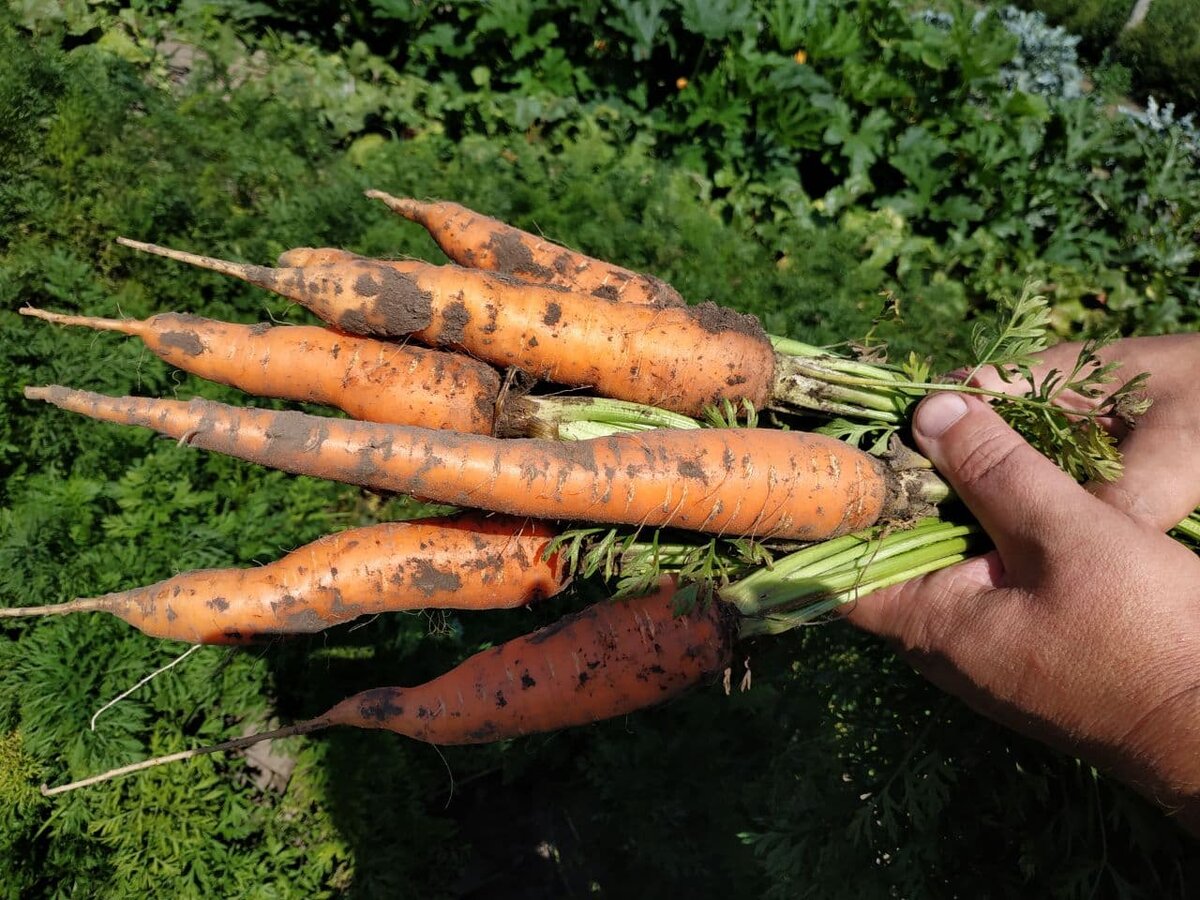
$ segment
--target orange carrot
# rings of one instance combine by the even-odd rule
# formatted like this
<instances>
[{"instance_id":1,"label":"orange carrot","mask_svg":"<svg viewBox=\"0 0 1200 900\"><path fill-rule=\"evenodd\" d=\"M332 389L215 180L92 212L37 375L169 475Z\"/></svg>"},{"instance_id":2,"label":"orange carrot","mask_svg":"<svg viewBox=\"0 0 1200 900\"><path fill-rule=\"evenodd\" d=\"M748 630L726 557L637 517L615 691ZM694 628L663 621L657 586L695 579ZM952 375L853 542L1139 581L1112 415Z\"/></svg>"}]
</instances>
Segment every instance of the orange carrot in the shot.
<instances>
[{"instance_id":1,"label":"orange carrot","mask_svg":"<svg viewBox=\"0 0 1200 900\"><path fill-rule=\"evenodd\" d=\"M657 306L682 306L685 302L675 289L662 280L596 259L558 245L452 202L422 202L407 198L397 198L378 190L368 190L366 196L383 202L396 213L424 227L450 260L462 266L510 274L525 281L559 286L613 300Z\"/></svg>"},{"instance_id":2,"label":"orange carrot","mask_svg":"<svg viewBox=\"0 0 1200 900\"><path fill-rule=\"evenodd\" d=\"M559 592L569 580L556 553L545 559L553 534L544 525L526 520L469 515L373 525L321 538L268 565L250 569L218 569L187 572L149 586L47 606L0 609L0 618L100 611L112 613L150 636L196 643L242 643L273 635L317 632L367 614L422 609L494 609L518 607Z\"/></svg>"},{"instance_id":3,"label":"orange carrot","mask_svg":"<svg viewBox=\"0 0 1200 900\"><path fill-rule=\"evenodd\" d=\"M771 402L775 379L775 351L756 320L712 304L678 308L623 304L546 285L530 285L501 274L415 262L382 262L357 258L323 265L277 269L233 263L119 238L121 244L231 275L300 302L322 319L349 333L382 336L411 335L423 343L454 348L501 367L516 367L538 378L573 386L587 386L600 395L660 407L688 415L701 415L709 405L747 401L762 409Z\"/></svg>"},{"instance_id":4,"label":"orange carrot","mask_svg":"<svg viewBox=\"0 0 1200 900\"><path fill-rule=\"evenodd\" d=\"M595 604L544 629L474 655L449 672L417 687L372 689L350 697L315 718L280 729L149 760L56 788L43 787L43 795L54 795L166 763L215 752L238 749L266 740L304 734L337 725L389 730L425 742L442 745L486 743L595 722L631 713L667 700L728 667L735 635L734 618L723 604L695 605L690 613L676 618L672 610L676 590L673 582L665 579L654 593L631 601Z\"/></svg>"},{"instance_id":5,"label":"orange carrot","mask_svg":"<svg viewBox=\"0 0 1200 900\"><path fill-rule=\"evenodd\" d=\"M357 254L336 248L313 248L303 247L286 250L277 258L277 266L281 268L330 264L364 258Z\"/></svg>"},{"instance_id":6,"label":"orange carrot","mask_svg":"<svg viewBox=\"0 0 1200 900\"><path fill-rule=\"evenodd\" d=\"M357 419L492 434L501 379L498 373L486 364L459 355L342 334L312 326L239 325L185 314L168 313L141 320L62 315L26 306L20 313L55 323L119 332L139 337L155 355L188 372L253 394L338 407Z\"/></svg>"},{"instance_id":7,"label":"orange carrot","mask_svg":"<svg viewBox=\"0 0 1200 900\"><path fill-rule=\"evenodd\" d=\"M919 469L911 481L896 475L880 461L835 439L809 433L764 429L656 430L567 443L529 439L507 440L411 427L329 419L297 413L240 408L198 399L188 402L129 397L118 398L56 386L26 389L25 395L102 420L147 427L197 446L291 472L420 496L444 503L536 518L673 527L723 534L818 540L868 527L883 516L904 515L917 505L927 486Z\"/></svg>"}]
</instances>

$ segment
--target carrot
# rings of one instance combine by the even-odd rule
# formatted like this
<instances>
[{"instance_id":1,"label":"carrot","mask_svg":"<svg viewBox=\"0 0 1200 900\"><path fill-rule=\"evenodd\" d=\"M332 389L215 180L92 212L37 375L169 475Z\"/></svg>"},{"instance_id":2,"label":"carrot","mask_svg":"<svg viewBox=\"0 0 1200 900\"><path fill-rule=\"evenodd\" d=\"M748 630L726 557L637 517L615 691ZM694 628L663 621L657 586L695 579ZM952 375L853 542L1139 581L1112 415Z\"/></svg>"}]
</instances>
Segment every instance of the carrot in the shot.
<instances>
[{"instance_id":1,"label":"carrot","mask_svg":"<svg viewBox=\"0 0 1200 900\"><path fill-rule=\"evenodd\" d=\"M73 783L42 789L44 795L55 795L162 764L215 752L239 749L266 740L301 735L337 725L389 730L421 741L441 745L486 743L585 724L624 715L665 701L728 667L736 631L729 609L721 604L695 605L690 613L676 618L672 609L677 593L674 582L665 578L656 591L632 601L595 604L548 627L476 654L451 671L418 687L370 689L344 700L317 717L284 728L149 760Z\"/></svg>"},{"instance_id":2,"label":"carrot","mask_svg":"<svg viewBox=\"0 0 1200 900\"><path fill-rule=\"evenodd\" d=\"M511 274L525 281L559 286L613 300L657 306L683 306L685 302L675 289L662 280L584 255L451 202L422 202L412 199L395 197L378 190L367 190L366 197L380 200L396 213L424 227L450 260L462 266Z\"/></svg>"},{"instance_id":3,"label":"carrot","mask_svg":"<svg viewBox=\"0 0 1200 900\"><path fill-rule=\"evenodd\" d=\"M559 592L569 580L557 554L546 555L553 534L544 525L527 520L470 515L374 525L344 531L315 541L265 566L249 569L214 569L183 573L153 585L48 606L0 609L0 618L98 611L112 613L150 636L196 643L243 643L273 635L317 632L368 614L432 608L455 609L494 609L518 607Z\"/></svg>"},{"instance_id":4,"label":"carrot","mask_svg":"<svg viewBox=\"0 0 1200 900\"><path fill-rule=\"evenodd\" d=\"M501 367L516 367L538 378L573 386L587 386L601 395L695 415L726 400L765 408L772 400L776 378L776 353L756 320L711 304L678 308L629 305L545 285L529 285L505 275L417 262L381 262L359 258L321 265L278 269L233 263L119 238L121 244L241 278L301 303L325 321L349 333L389 337L411 335L423 343L454 348Z\"/></svg>"},{"instance_id":5,"label":"carrot","mask_svg":"<svg viewBox=\"0 0 1200 900\"><path fill-rule=\"evenodd\" d=\"M530 439L501 439L411 427L328 419L299 413L240 408L198 399L187 402L131 397L119 398L55 386L26 389L24 395L105 421L148 427L203 448L292 472L425 497L438 502L536 518L672 527L715 533L816 540L865 528L883 516L907 516L938 483L927 469L897 474L880 461L835 439L809 433L764 429L652 430L568 443Z\"/></svg>"},{"instance_id":6,"label":"carrot","mask_svg":"<svg viewBox=\"0 0 1200 900\"><path fill-rule=\"evenodd\" d=\"M286 250L277 258L277 266L281 268L317 265L323 265L357 259L363 259L358 255L344 250L333 248L311 248L303 247Z\"/></svg>"},{"instance_id":7,"label":"carrot","mask_svg":"<svg viewBox=\"0 0 1200 900\"><path fill-rule=\"evenodd\" d=\"M258 395L335 406L357 419L492 434L501 382L499 374L486 364L453 354L341 334L319 327L232 324L186 314L168 313L141 320L62 315L26 306L20 313L62 325L77 325L138 336L157 357L190 373Z\"/></svg>"}]
</instances>

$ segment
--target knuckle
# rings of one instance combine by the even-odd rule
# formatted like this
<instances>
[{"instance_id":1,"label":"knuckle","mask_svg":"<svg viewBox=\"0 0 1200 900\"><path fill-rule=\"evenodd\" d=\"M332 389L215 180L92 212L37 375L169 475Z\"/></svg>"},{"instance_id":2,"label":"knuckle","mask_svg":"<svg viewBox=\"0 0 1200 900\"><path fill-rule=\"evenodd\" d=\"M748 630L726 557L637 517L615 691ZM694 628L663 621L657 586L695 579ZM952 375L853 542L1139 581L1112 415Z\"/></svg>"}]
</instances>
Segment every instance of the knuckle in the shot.
<instances>
[{"instance_id":1,"label":"knuckle","mask_svg":"<svg viewBox=\"0 0 1200 900\"><path fill-rule=\"evenodd\" d=\"M1009 469L1014 456L1023 447L1018 438L1006 428L991 425L980 432L974 445L955 461L954 477L960 486L977 487L994 481Z\"/></svg>"}]
</instances>

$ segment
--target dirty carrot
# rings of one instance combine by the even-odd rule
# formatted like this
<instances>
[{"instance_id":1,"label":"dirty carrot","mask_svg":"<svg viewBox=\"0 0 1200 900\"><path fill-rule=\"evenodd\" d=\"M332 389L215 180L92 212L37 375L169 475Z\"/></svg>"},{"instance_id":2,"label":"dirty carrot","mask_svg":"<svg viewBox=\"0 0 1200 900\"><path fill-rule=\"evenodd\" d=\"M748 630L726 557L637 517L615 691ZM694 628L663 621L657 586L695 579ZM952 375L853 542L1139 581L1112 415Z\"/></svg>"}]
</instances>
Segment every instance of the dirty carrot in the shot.
<instances>
[{"instance_id":1,"label":"dirty carrot","mask_svg":"<svg viewBox=\"0 0 1200 900\"><path fill-rule=\"evenodd\" d=\"M0 609L0 618L53 615L92 611L112 613L150 636L199 644L243 643L274 635L314 633L368 614L426 609L494 609L518 607L559 592L569 580L556 554L547 554L553 533L543 524L521 519L464 514L460 516L373 525L349 530L321 538L265 566L191 571L148 586L53 605Z\"/></svg>"},{"instance_id":2,"label":"dirty carrot","mask_svg":"<svg viewBox=\"0 0 1200 900\"><path fill-rule=\"evenodd\" d=\"M818 540L868 527L883 517L905 517L945 496L945 488L929 470L895 471L886 464L835 439L807 433L765 429L651 430L575 442L493 438L411 427L330 419L298 413L235 407L198 399L189 402L132 397L118 398L55 386L26 389L25 395L104 421L148 427L199 447L291 472L425 497L443 503L536 518L680 528L720 534Z\"/></svg>"},{"instance_id":3,"label":"dirty carrot","mask_svg":"<svg viewBox=\"0 0 1200 900\"><path fill-rule=\"evenodd\" d=\"M710 303L692 307L657 307L627 304L546 285L531 285L498 273L409 261L374 261L358 258L323 265L275 268L239 264L119 238L123 245L217 271L273 291L302 304L326 322L348 333L386 337L412 336L422 343L453 348L501 367L515 367L543 380L588 388L602 396L642 403L693 416L725 400L765 408L775 395L776 354L757 320Z\"/></svg>"},{"instance_id":4,"label":"dirty carrot","mask_svg":"<svg viewBox=\"0 0 1200 900\"><path fill-rule=\"evenodd\" d=\"M776 562L775 566L717 590L712 603L700 604L697 585L680 588L673 579L663 578L649 595L624 603L599 603L542 630L477 654L450 672L420 687L374 689L355 695L316 717L287 727L140 762L54 788L43 785L42 792L49 797L157 766L215 752L237 750L265 740L305 734L335 725L385 729L435 744L481 743L584 724L646 708L728 668L735 640L784 631L810 622L871 592L965 560L989 546L977 526L928 520L905 532L873 529L802 549ZM673 617L672 608L688 611Z\"/></svg>"},{"instance_id":5,"label":"dirty carrot","mask_svg":"<svg viewBox=\"0 0 1200 900\"><path fill-rule=\"evenodd\" d=\"M381 201L396 213L424 227L450 260L462 266L510 274L525 281L559 286L609 299L658 306L679 306L685 303L676 290L662 280L587 256L451 202L423 202L407 198L398 198L377 190L367 190L366 197Z\"/></svg>"},{"instance_id":6,"label":"dirty carrot","mask_svg":"<svg viewBox=\"0 0 1200 900\"><path fill-rule=\"evenodd\" d=\"M144 320L65 315L27 307L20 314L64 325L74 325L138 336L154 354L174 366L204 378L262 396L323 404L339 408L358 419L489 434L494 431L495 406L501 383L499 374L487 364L454 354L337 333L324 328L309 326L238 325L181 313L159 314Z\"/></svg>"},{"instance_id":7,"label":"dirty carrot","mask_svg":"<svg viewBox=\"0 0 1200 900\"><path fill-rule=\"evenodd\" d=\"M463 355L353 336L311 326L236 325L185 314L162 314L143 320L63 315L25 306L21 314L64 325L76 325L138 336L157 356L186 371L257 395L324 404L342 409L356 419L501 436L524 436L568 440L605 433L661 427L697 428L700 424L688 417L634 403L583 396L536 396L506 388L495 369Z\"/></svg>"},{"instance_id":8,"label":"dirty carrot","mask_svg":"<svg viewBox=\"0 0 1200 900\"><path fill-rule=\"evenodd\" d=\"M156 766L211 753L240 749L266 740L306 734L336 725L388 730L431 744L446 745L486 743L586 724L624 715L668 700L728 667L736 629L728 608L716 603L703 607L693 602L690 613L677 617L673 611L680 594L695 594L692 588L677 590L673 581L665 578L656 591L632 601L598 603L543 629L476 654L442 676L416 687L371 689L350 697L316 717L284 728L149 760L75 782L41 790L48 797Z\"/></svg>"}]
</instances>

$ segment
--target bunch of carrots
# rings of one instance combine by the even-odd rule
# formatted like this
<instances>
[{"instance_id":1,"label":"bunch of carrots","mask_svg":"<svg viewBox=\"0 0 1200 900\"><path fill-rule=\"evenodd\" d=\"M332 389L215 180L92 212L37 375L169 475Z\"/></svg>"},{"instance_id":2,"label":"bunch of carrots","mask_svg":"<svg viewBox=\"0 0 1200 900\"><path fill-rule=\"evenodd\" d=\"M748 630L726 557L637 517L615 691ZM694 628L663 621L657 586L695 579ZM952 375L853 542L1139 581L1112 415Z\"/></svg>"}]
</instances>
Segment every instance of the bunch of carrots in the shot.
<instances>
[{"instance_id":1,"label":"bunch of carrots","mask_svg":"<svg viewBox=\"0 0 1200 900\"><path fill-rule=\"evenodd\" d=\"M191 571L150 586L48 606L0 609L0 618L103 610L152 636L192 643L241 643L325 629L368 614L431 608L471 610L518 607L558 593L579 575L621 575L621 599L591 606L547 628L485 651L423 686L379 688L353 696L315 718L274 731L147 761L43 792L55 794L160 763L337 725L387 729L437 745L492 741L598 721L659 703L727 669L737 639L781 631L821 616L864 593L959 561L987 546L976 526L936 515L950 493L924 460L894 443L871 454L828 434L756 424L761 412L787 422L848 416L893 431L928 385L881 367L766 334L755 319L708 303L690 306L663 281L576 253L452 203L425 203L367 192L427 230L453 264L370 259L336 249L291 249L272 267L234 263L121 238L122 245L237 277L303 304L326 326L237 325L168 312L143 321L67 316L28 307L21 312L54 323L123 332L175 367L256 395L334 406L347 418L140 397L111 397L60 386L28 387L25 395L99 420L147 427L188 444L289 471L458 506L458 515L353 529L325 537L259 569Z\"/></svg>"}]
</instances>

